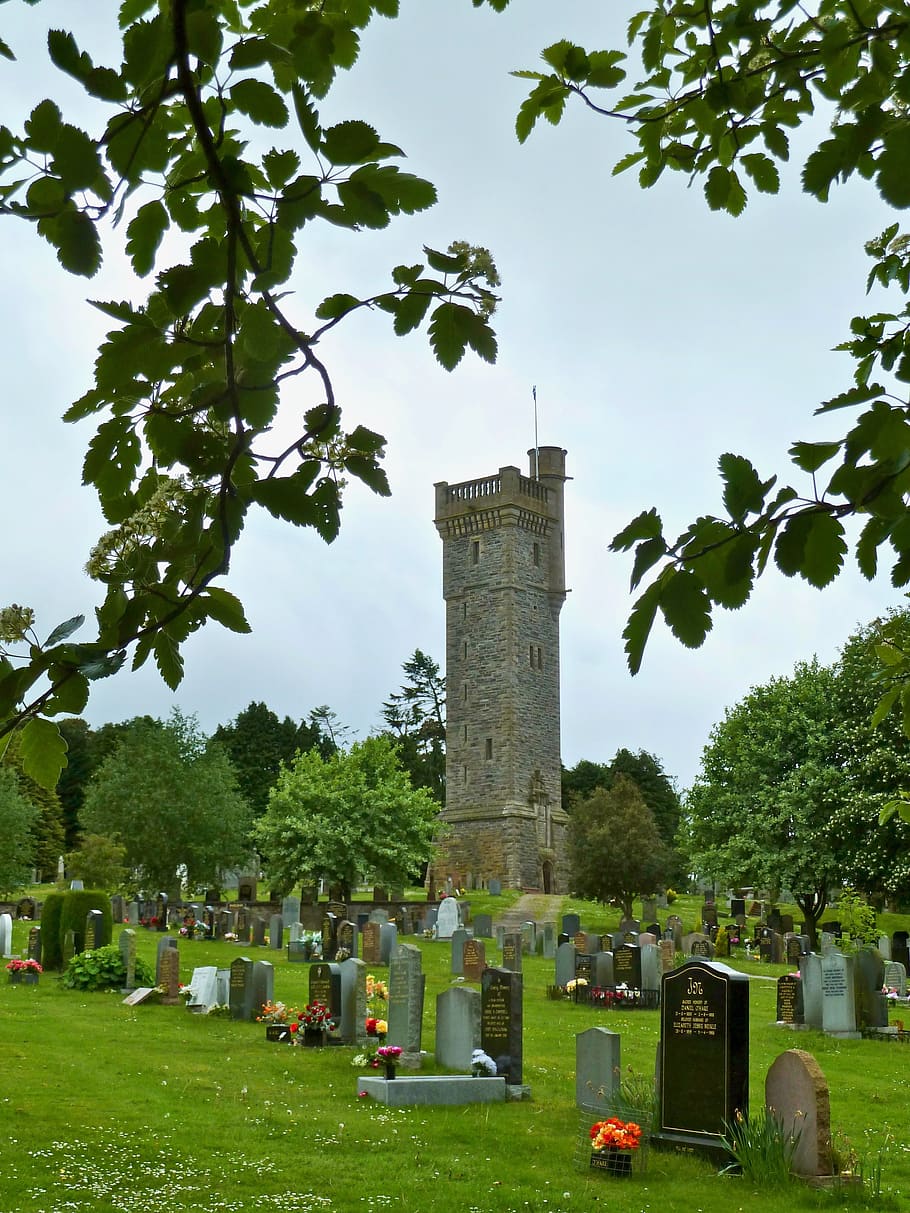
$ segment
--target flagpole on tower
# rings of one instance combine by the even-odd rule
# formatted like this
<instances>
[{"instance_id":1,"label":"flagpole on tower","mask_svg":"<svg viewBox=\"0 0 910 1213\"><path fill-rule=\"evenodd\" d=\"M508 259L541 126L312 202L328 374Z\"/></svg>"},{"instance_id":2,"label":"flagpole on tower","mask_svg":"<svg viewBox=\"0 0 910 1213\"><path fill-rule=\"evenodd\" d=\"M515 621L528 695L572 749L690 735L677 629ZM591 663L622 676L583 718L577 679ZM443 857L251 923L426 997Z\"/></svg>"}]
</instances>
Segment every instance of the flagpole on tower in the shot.
<instances>
[{"instance_id":1,"label":"flagpole on tower","mask_svg":"<svg viewBox=\"0 0 910 1213\"><path fill-rule=\"evenodd\" d=\"M536 384L532 388L532 393L534 409L534 439L535 461L535 479L539 481L539 452L538 429L537 396Z\"/></svg>"}]
</instances>

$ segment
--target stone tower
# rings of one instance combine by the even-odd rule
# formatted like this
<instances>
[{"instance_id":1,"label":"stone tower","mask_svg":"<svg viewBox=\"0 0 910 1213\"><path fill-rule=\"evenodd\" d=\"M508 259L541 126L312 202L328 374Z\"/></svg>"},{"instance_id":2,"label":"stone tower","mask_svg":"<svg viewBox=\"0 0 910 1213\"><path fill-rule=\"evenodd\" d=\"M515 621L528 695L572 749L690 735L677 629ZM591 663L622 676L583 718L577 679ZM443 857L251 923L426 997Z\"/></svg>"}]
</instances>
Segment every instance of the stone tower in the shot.
<instances>
[{"instance_id":1,"label":"stone tower","mask_svg":"<svg viewBox=\"0 0 910 1213\"><path fill-rule=\"evenodd\" d=\"M549 446L530 450L530 475L511 465L485 478L456 484L436 483L435 524L443 542L443 594L446 603L447 755L446 807L441 817L448 828L435 876L479 883L496 877L506 886L567 892L566 819L561 802L559 662L559 614L565 598L564 519L565 450Z\"/></svg>"}]
</instances>

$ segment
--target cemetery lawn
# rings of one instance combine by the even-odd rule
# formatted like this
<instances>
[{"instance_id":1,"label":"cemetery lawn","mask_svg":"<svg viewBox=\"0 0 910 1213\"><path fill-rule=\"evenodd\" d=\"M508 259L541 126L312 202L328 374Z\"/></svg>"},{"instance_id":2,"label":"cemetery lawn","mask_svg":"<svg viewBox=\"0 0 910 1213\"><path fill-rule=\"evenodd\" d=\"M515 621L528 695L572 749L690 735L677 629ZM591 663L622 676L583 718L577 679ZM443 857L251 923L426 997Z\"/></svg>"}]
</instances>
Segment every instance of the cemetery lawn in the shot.
<instances>
[{"instance_id":1,"label":"cemetery lawn","mask_svg":"<svg viewBox=\"0 0 910 1213\"><path fill-rule=\"evenodd\" d=\"M390 1109L359 1096L353 1048L301 1049L266 1042L264 1026L190 1014L181 1006L122 1006L121 995L64 991L54 974L45 974L36 988L0 983L0 1213L245 1213L253 1209L286 1213L376 1213L387 1208L424 1213L564 1213L596 1206L667 1213L790 1213L794 1210L856 1208L910 1209L910 1046L864 1041L835 1041L814 1032L793 1033L773 1027L776 979L787 967L732 963L755 976L750 982L752 1107L762 1104L764 1077L774 1057L789 1047L814 1053L830 1085L832 1125L872 1167L883 1148L881 1201L866 1201L860 1192L817 1193L795 1184L775 1191L716 1174L716 1167L694 1156L649 1152L646 1169L626 1180L590 1174L575 1097L575 1034L597 1024L620 1033L623 1070L645 1078L653 1074L660 1013L603 1011L545 997L553 978L553 961L524 958L524 1080L532 1089L531 1101L473 1107ZM180 941L181 980L187 982L194 965L227 964L241 954L275 963L275 996L298 1007L306 1003L308 965L287 963L282 953L227 944ZM427 982L423 1042L432 1066L435 997L451 983L449 944L407 938L421 948ZM564 909L579 909L586 925L616 925L616 912L566 899ZM139 929L138 954L153 965L157 936ZM14 923L13 952L24 952L28 923ZM503 903L472 895L473 910L496 913ZM487 941L488 959L498 959L493 941Z\"/></svg>"}]
</instances>

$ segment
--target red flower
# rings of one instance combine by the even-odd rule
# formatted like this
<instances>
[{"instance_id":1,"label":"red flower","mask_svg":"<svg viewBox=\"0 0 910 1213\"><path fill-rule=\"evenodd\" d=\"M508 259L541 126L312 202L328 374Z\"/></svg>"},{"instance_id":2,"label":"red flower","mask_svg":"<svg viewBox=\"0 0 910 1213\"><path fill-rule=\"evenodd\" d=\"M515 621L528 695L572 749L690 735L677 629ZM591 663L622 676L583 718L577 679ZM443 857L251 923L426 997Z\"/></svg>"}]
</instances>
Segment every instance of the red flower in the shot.
<instances>
[{"instance_id":1,"label":"red flower","mask_svg":"<svg viewBox=\"0 0 910 1213\"><path fill-rule=\"evenodd\" d=\"M365 1028L366 1034L372 1036L377 1034L377 1018L373 1017L368 1017L365 1021Z\"/></svg>"},{"instance_id":2,"label":"red flower","mask_svg":"<svg viewBox=\"0 0 910 1213\"><path fill-rule=\"evenodd\" d=\"M295 1033L299 1031L299 1023L292 1023L288 1026L291 1033Z\"/></svg>"}]
</instances>

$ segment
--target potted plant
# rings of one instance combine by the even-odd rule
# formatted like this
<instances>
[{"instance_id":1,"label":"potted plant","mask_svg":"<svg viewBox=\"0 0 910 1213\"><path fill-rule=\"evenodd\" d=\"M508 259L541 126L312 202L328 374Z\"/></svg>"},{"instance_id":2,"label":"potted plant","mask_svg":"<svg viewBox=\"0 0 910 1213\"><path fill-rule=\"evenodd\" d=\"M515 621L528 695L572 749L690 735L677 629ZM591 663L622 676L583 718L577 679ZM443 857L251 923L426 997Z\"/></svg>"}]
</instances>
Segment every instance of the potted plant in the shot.
<instances>
[{"instance_id":1,"label":"potted plant","mask_svg":"<svg viewBox=\"0 0 910 1213\"><path fill-rule=\"evenodd\" d=\"M296 1009L287 1007L284 1003L280 1002L267 1002L262 1005L261 1012L255 1020L266 1025L266 1041L294 1044L299 1030L299 1024Z\"/></svg>"},{"instance_id":2,"label":"potted plant","mask_svg":"<svg viewBox=\"0 0 910 1213\"><path fill-rule=\"evenodd\" d=\"M592 1149L590 1164L591 1168L604 1171L608 1174L621 1177L631 1175L633 1152L639 1149L642 1130L639 1125L633 1122L624 1122L615 1116L595 1123L590 1130Z\"/></svg>"},{"instance_id":3,"label":"potted plant","mask_svg":"<svg viewBox=\"0 0 910 1213\"><path fill-rule=\"evenodd\" d=\"M37 960L31 959L22 960L17 958L9 961L6 968L9 974L9 983L14 984L38 984L39 977L43 970L41 965Z\"/></svg>"},{"instance_id":4,"label":"potted plant","mask_svg":"<svg viewBox=\"0 0 910 1213\"><path fill-rule=\"evenodd\" d=\"M403 1050L398 1046L379 1046L376 1051L376 1065L383 1064L385 1069L385 1076L387 1080L393 1080L396 1076L395 1072L397 1064Z\"/></svg>"},{"instance_id":5,"label":"potted plant","mask_svg":"<svg viewBox=\"0 0 910 1213\"><path fill-rule=\"evenodd\" d=\"M335 1021L328 1007L315 1000L298 1013L298 1023L303 1035L303 1047L319 1047L326 1043L327 1034L335 1028Z\"/></svg>"}]
</instances>

